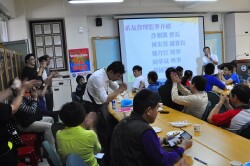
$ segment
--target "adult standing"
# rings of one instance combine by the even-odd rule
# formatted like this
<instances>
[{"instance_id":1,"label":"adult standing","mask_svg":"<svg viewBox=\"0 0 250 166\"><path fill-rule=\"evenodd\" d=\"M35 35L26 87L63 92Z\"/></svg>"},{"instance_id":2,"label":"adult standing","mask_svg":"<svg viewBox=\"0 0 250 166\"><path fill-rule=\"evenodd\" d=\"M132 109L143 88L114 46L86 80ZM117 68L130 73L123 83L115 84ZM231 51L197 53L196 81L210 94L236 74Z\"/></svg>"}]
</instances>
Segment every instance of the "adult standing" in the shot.
<instances>
[{"instance_id":1,"label":"adult standing","mask_svg":"<svg viewBox=\"0 0 250 166\"><path fill-rule=\"evenodd\" d=\"M34 79L41 80L42 80L43 65L42 67L41 65L38 70L34 67L36 66L36 62L35 55L33 54L27 54L25 57L25 64L26 64L23 69L22 75L22 79L25 80L25 79L30 80Z\"/></svg>"},{"instance_id":2,"label":"adult standing","mask_svg":"<svg viewBox=\"0 0 250 166\"><path fill-rule=\"evenodd\" d=\"M213 54L210 52L210 48L208 47L204 47L203 51L205 56L204 56L202 60L203 60L202 71L202 73L203 75L204 67L205 66L209 63L211 63L215 65L214 75L215 74L219 73L218 72L218 66L217 68L218 63L218 59L217 55Z\"/></svg>"},{"instance_id":3,"label":"adult standing","mask_svg":"<svg viewBox=\"0 0 250 166\"><path fill-rule=\"evenodd\" d=\"M114 82L115 81L119 80L121 77L125 72L124 66L121 62L117 61L111 63L107 68L103 68L96 71L92 74L88 81L85 92L83 96L83 100L85 101L86 112L91 112L92 111L97 112L103 104L111 102L114 99L121 93L127 89L127 86L124 82L119 85ZM108 94L108 88L110 88L115 91L111 92L113 93Z\"/></svg>"},{"instance_id":4,"label":"adult standing","mask_svg":"<svg viewBox=\"0 0 250 166\"><path fill-rule=\"evenodd\" d=\"M97 125L96 127L98 136L101 144L104 149L105 155L106 164L108 165L109 159L109 149L111 137L112 130L112 126L110 121L110 117L108 115L108 111L107 104L117 97L121 93L127 89L127 85L124 83L118 84L114 82L120 79L125 72L124 65L119 61L115 61L106 68L103 68L96 71L92 74L88 81L85 92L83 96L83 100L85 104L85 109L87 113L91 112L95 112L98 114ZM108 88L114 89L112 93L108 94Z\"/></svg>"},{"instance_id":5,"label":"adult standing","mask_svg":"<svg viewBox=\"0 0 250 166\"><path fill-rule=\"evenodd\" d=\"M53 100L53 92L51 88L52 84L52 78L56 77L58 76L58 72L56 71L50 72L49 66L50 64L50 59L49 55L44 55L38 59L40 64L43 68L42 69L42 77L43 81L49 80L49 84L47 88L47 90L45 94L46 104L47 108L49 111L53 111L53 105L54 107ZM40 71L40 68L39 69Z\"/></svg>"}]
</instances>

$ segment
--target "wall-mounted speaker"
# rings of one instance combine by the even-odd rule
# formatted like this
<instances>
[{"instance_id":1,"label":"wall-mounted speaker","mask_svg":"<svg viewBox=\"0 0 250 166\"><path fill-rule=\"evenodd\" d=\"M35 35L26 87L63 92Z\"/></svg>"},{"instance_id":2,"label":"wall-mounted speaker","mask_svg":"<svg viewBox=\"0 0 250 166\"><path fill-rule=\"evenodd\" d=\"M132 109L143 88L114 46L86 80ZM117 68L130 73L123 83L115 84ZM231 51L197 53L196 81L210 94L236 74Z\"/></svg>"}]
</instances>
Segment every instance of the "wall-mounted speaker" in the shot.
<instances>
[{"instance_id":1,"label":"wall-mounted speaker","mask_svg":"<svg viewBox=\"0 0 250 166\"><path fill-rule=\"evenodd\" d=\"M218 22L218 15L212 15L212 22Z\"/></svg>"},{"instance_id":2,"label":"wall-mounted speaker","mask_svg":"<svg viewBox=\"0 0 250 166\"><path fill-rule=\"evenodd\" d=\"M102 18L96 18L95 22L96 20L96 26L102 26Z\"/></svg>"}]
</instances>

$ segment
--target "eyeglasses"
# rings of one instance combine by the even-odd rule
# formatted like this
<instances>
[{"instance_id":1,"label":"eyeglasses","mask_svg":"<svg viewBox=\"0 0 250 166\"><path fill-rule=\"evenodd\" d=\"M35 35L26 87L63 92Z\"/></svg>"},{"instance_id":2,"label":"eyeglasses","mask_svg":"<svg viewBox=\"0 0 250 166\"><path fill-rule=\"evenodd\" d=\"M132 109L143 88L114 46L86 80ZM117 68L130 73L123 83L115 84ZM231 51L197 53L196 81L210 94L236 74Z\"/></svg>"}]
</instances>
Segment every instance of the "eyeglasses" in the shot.
<instances>
[{"instance_id":1,"label":"eyeglasses","mask_svg":"<svg viewBox=\"0 0 250 166\"><path fill-rule=\"evenodd\" d=\"M32 61L37 59L32 58L28 60Z\"/></svg>"}]
</instances>

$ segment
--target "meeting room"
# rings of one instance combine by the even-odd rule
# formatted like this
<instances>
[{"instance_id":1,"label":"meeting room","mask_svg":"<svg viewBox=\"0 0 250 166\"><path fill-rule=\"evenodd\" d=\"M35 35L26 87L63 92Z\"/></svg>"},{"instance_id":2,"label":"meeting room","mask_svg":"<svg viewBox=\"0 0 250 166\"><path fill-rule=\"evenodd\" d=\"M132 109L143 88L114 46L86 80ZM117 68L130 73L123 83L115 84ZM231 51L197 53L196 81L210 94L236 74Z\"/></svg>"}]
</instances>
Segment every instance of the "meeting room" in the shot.
<instances>
[{"instance_id":1,"label":"meeting room","mask_svg":"<svg viewBox=\"0 0 250 166\"><path fill-rule=\"evenodd\" d=\"M198 166L207 165L216 166L250 166L250 7L250 0L81 0L0 0L0 107L1 113L0 166Z\"/></svg>"}]
</instances>

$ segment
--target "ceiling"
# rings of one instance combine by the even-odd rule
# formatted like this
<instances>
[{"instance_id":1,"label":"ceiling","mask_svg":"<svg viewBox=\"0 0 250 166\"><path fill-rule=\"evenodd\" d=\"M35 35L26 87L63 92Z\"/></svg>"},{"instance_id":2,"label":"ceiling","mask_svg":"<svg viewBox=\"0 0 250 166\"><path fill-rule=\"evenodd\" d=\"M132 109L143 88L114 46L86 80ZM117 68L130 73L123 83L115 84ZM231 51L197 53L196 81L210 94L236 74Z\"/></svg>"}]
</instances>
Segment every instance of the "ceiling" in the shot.
<instances>
[{"instance_id":1,"label":"ceiling","mask_svg":"<svg viewBox=\"0 0 250 166\"><path fill-rule=\"evenodd\" d=\"M131 14L159 13L217 13L240 12L246 12L250 11L250 0L219 0L216 2L176 2L173 0L125 0L121 3L83 4L69 4L67 0L5 0L0 0L0 8L13 18L19 14L19 10L23 10L29 15L33 16L33 11L55 10L60 11L64 15L89 15L87 16L96 15L108 15Z\"/></svg>"},{"instance_id":2,"label":"ceiling","mask_svg":"<svg viewBox=\"0 0 250 166\"><path fill-rule=\"evenodd\" d=\"M250 11L250 0L219 0L215 2L177 2L173 0L125 0L121 3L110 4L77 4L79 5L68 4L66 0L66 4L64 4L70 8L79 9L85 9L88 11L88 15L91 15L97 12L100 14L116 14L145 13L164 13L197 12L220 12L245 11Z\"/></svg>"}]
</instances>

